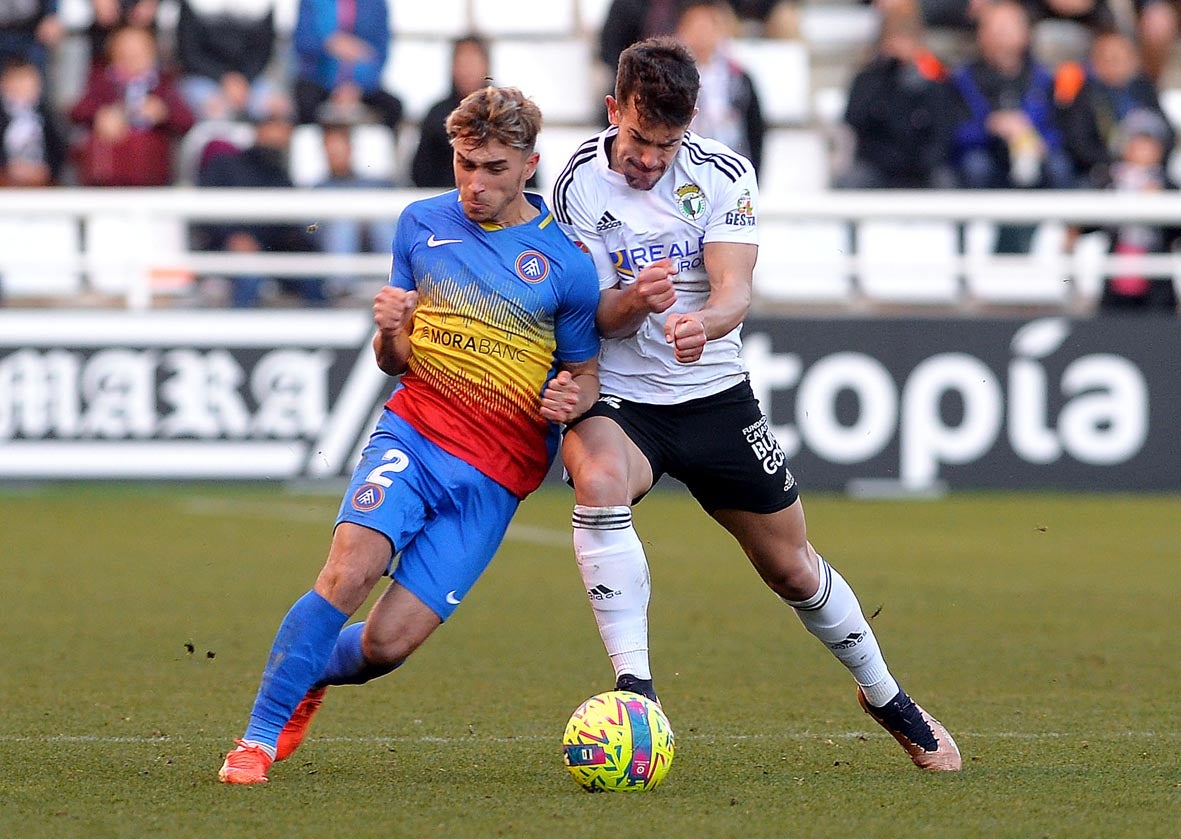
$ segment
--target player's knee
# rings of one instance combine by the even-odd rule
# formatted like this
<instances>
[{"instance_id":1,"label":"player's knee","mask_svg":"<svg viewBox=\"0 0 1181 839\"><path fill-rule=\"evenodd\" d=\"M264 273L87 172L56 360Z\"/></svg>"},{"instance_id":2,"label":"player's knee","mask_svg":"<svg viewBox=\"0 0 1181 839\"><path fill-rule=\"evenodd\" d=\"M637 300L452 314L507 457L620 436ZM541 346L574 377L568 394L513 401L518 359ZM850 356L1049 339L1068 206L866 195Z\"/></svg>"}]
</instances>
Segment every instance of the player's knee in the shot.
<instances>
[{"instance_id":1,"label":"player's knee","mask_svg":"<svg viewBox=\"0 0 1181 839\"><path fill-rule=\"evenodd\" d=\"M628 493L628 478L626 468L622 465L611 461L604 462L584 460L571 475L577 503L589 506L605 506L628 505L631 500Z\"/></svg>"},{"instance_id":2,"label":"player's knee","mask_svg":"<svg viewBox=\"0 0 1181 839\"><path fill-rule=\"evenodd\" d=\"M376 541L364 534L355 533L351 528L340 527L335 534L329 557L316 582L316 590L333 604L350 614L362 604L388 565L388 543Z\"/></svg>"},{"instance_id":3,"label":"player's knee","mask_svg":"<svg viewBox=\"0 0 1181 839\"><path fill-rule=\"evenodd\" d=\"M416 636L408 632L372 629L368 623L362 635L362 651L367 662L382 667L396 667L405 661L423 641Z\"/></svg>"},{"instance_id":4,"label":"player's knee","mask_svg":"<svg viewBox=\"0 0 1181 839\"><path fill-rule=\"evenodd\" d=\"M794 546L778 553L770 567L764 566L763 577L769 587L779 595L791 601L800 601L808 599L815 593L819 585L818 557L810 545L806 544L802 546Z\"/></svg>"}]
</instances>

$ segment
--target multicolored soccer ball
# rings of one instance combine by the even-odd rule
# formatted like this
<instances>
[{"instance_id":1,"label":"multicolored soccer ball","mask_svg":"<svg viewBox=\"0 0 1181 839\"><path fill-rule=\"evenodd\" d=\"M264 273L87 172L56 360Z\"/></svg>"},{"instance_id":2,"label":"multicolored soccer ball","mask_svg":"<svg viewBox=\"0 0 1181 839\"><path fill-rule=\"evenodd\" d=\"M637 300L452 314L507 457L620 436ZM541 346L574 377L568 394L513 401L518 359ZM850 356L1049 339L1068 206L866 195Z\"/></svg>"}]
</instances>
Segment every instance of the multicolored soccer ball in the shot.
<instances>
[{"instance_id":1,"label":"multicolored soccer ball","mask_svg":"<svg viewBox=\"0 0 1181 839\"><path fill-rule=\"evenodd\" d=\"M563 741L566 766L576 781L588 791L646 791L658 786L667 774L674 756L674 735L667 718L658 704L634 692L610 691L590 697L576 709L567 724Z\"/></svg>"}]
</instances>

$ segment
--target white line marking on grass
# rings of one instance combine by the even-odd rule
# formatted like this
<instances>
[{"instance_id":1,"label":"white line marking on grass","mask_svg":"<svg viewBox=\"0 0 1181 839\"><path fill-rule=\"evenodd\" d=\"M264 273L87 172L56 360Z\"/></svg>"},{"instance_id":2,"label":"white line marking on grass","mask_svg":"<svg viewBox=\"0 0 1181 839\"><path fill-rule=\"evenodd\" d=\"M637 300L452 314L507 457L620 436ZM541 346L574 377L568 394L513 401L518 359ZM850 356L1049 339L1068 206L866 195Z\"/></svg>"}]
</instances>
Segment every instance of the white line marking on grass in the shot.
<instances>
[{"instance_id":1,"label":"white line marking on grass","mask_svg":"<svg viewBox=\"0 0 1181 839\"><path fill-rule=\"evenodd\" d=\"M972 732L956 731L957 737L972 738L1026 740L1032 741L1062 739L1082 742L1136 740L1180 740L1181 732L1135 731L1106 734L1083 732ZM481 743L548 742L558 739L553 735L490 736L474 734L465 736L395 736L383 737L365 736L311 737L313 741L328 743L374 744L397 743L444 744ZM229 741L233 738L208 735L193 737L163 735L157 736L62 735L0 735L0 743L93 743L97 744L146 743L175 744ZM880 731L852 731L839 733L789 732L774 734L707 734L699 733L677 736L678 741L716 742L775 741L845 740L886 736Z\"/></svg>"},{"instance_id":2,"label":"white line marking on grass","mask_svg":"<svg viewBox=\"0 0 1181 839\"><path fill-rule=\"evenodd\" d=\"M572 550L572 535L570 531L513 523L506 534L505 541L523 542L548 547L559 547Z\"/></svg>"}]
</instances>

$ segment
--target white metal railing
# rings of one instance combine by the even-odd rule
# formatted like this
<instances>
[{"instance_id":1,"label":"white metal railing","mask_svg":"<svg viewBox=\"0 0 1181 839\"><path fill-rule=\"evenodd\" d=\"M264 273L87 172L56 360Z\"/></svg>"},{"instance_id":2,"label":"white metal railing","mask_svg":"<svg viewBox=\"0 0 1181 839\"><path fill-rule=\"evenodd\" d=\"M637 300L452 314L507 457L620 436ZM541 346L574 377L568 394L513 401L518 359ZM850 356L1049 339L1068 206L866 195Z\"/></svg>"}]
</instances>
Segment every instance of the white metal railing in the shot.
<instances>
[{"instance_id":1,"label":"white metal railing","mask_svg":"<svg viewBox=\"0 0 1181 839\"><path fill-rule=\"evenodd\" d=\"M24 275L19 294L37 296L38 271L77 276L82 293L103 290L125 298L129 308L148 308L156 294L178 277L259 273L278 276L358 276L377 280L389 274L389 254L336 255L313 253L234 254L190 251L185 233L188 223L232 221L297 223L311 228L336 219L394 219L409 202L437 193L430 190L349 190L79 189L3 190L0 205L0 279L11 296L18 295L6 278ZM1066 240L1033 255L997 256L971 248L935 254L920 245L907 252L903 236L894 252L875 255L821 243L806 236L788 249L779 234L793 226L821 224L850 231L850 242L874 223L895 223L903 234L911 224L1013 224L1097 227L1125 224L1170 225L1181 224L1181 194L1132 195L1108 192L837 191L807 194L762 196L759 211L764 236L755 292L767 291L766 299L809 300L805 279L798 282L805 292L794 296L793 283L819 266L840 281L818 299L852 306L874 298L870 274L886 266L909 278L916 293L898 297L899 302L971 304L978 277L995 270L1009 271L1014 289L1027 282L1060 282L1067 293L1046 298L1069 308L1094 297L1096 278L1125 271L1168 276L1181 275L1181 255L1114 256L1092 249L1083 265L1078 249ZM954 275L953 299L923 297L922 283L936 272ZM56 239L38 239L37 231L48 225L70 234Z\"/></svg>"}]
</instances>

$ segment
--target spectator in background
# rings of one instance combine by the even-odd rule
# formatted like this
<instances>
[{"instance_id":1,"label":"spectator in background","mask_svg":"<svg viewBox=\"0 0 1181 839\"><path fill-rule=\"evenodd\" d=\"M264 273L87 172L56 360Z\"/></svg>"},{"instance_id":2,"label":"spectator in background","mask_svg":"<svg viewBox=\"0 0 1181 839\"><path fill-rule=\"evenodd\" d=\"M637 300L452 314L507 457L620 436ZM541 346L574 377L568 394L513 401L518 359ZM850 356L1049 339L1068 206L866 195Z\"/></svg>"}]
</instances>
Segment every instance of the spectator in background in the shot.
<instances>
[{"instance_id":1,"label":"spectator in background","mask_svg":"<svg viewBox=\"0 0 1181 839\"><path fill-rule=\"evenodd\" d=\"M1115 17L1106 0L1022 0L1030 16L1030 20L1034 24L1047 19L1070 21L1077 23L1096 33L1113 30L1117 24Z\"/></svg>"},{"instance_id":2,"label":"spectator in background","mask_svg":"<svg viewBox=\"0 0 1181 839\"><path fill-rule=\"evenodd\" d=\"M11 59L0 72L0 187L43 187L59 182L65 155L65 140L42 94L42 78L37 66L27 60Z\"/></svg>"},{"instance_id":3,"label":"spectator in background","mask_svg":"<svg viewBox=\"0 0 1181 839\"><path fill-rule=\"evenodd\" d=\"M1136 13L1136 33L1139 41L1141 56L1145 73L1155 82L1159 83L1168 62L1179 32L1179 12L1177 0L1133 0L1133 6Z\"/></svg>"},{"instance_id":4,"label":"spectator in background","mask_svg":"<svg viewBox=\"0 0 1181 839\"><path fill-rule=\"evenodd\" d=\"M680 11L681 0L613 0L608 10L599 34L599 57L614 80L619 58L623 51L633 43L652 36L672 34L676 27Z\"/></svg>"},{"instance_id":5,"label":"spectator in background","mask_svg":"<svg viewBox=\"0 0 1181 839\"><path fill-rule=\"evenodd\" d=\"M1155 110L1139 109L1129 112L1121 121L1119 127L1119 158L1110 166L1108 187L1120 192L1149 193L1177 189L1168 177L1164 166L1166 149L1173 136L1164 117ZM1106 277L1099 305L1101 311L1173 314L1178 310L1176 290L1171 276L1146 276L1133 271ZM1120 256L1174 252L1181 241L1181 229L1176 226L1164 227L1142 224L1124 224L1107 230L1110 240L1110 251Z\"/></svg>"},{"instance_id":6,"label":"spectator in background","mask_svg":"<svg viewBox=\"0 0 1181 839\"><path fill-rule=\"evenodd\" d=\"M801 0L730 0L729 4L732 8L740 30L750 30L750 35L772 38L791 39L800 38L799 21Z\"/></svg>"},{"instance_id":7,"label":"spectator in background","mask_svg":"<svg viewBox=\"0 0 1181 839\"><path fill-rule=\"evenodd\" d=\"M1011 0L1004 0L982 7L977 33L978 58L955 71L952 81L956 90L952 153L962 186L979 189L1046 188L1065 189L1075 186L1074 171L1054 119L1053 80L1048 70L1033 57L1030 50L1030 24L1025 7ZM1001 227L997 252L1014 253L1028 252L1034 228Z\"/></svg>"},{"instance_id":8,"label":"spectator in background","mask_svg":"<svg viewBox=\"0 0 1181 839\"><path fill-rule=\"evenodd\" d=\"M335 113L357 112L364 106L372 110L379 121L396 131L402 116L402 101L382 88L382 74L388 57L390 43L389 10L386 0L301 0L293 38L298 65L295 83L295 93L298 118L301 123L318 122L320 108L328 102Z\"/></svg>"},{"instance_id":9,"label":"spectator in background","mask_svg":"<svg viewBox=\"0 0 1181 839\"><path fill-rule=\"evenodd\" d=\"M1068 62L1059 67L1055 81L1055 98L1065 147L1070 155L1080 182L1093 187L1108 183L1110 179L1108 168L1118 156L1122 140L1120 122L1136 109L1155 112L1166 130L1162 138L1166 160L1174 145L1174 136L1161 106L1155 85L1141 70L1135 44L1123 34L1113 31L1098 35L1093 42L1088 63Z\"/></svg>"},{"instance_id":10,"label":"spectator in background","mask_svg":"<svg viewBox=\"0 0 1181 839\"><path fill-rule=\"evenodd\" d=\"M113 33L108 43L108 63L92 72L83 95L70 111L71 120L86 129L77 151L78 177L85 186L162 186L172 183L172 161L175 143L193 126L194 119L171 76L160 66L154 34L144 29L126 27Z\"/></svg>"},{"instance_id":11,"label":"spectator in background","mask_svg":"<svg viewBox=\"0 0 1181 839\"><path fill-rule=\"evenodd\" d=\"M446 118L467 95L492 83L491 76L489 47L484 39L474 35L468 35L453 41L451 78L453 86L447 97L434 104L420 123L420 138L411 165L411 181L415 187L453 189L455 181L453 162L453 151L447 136L445 125ZM534 172L525 183L526 189L537 189L537 176Z\"/></svg>"},{"instance_id":12,"label":"spectator in background","mask_svg":"<svg viewBox=\"0 0 1181 839\"><path fill-rule=\"evenodd\" d=\"M761 165L765 126L757 93L750 75L728 54L727 43L732 11L724 0L689 0L683 3L675 32L675 37L686 46L696 62L700 77L700 89L697 101L697 113L690 126L694 133L720 141L749 159L757 174Z\"/></svg>"},{"instance_id":13,"label":"spectator in background","mask_svg":"<svg viewBox=\"0 0 1181 839\"><path fill-rule=\"evenodd\" d=\"M391 249L397 221L386 219L376 219L364 223L351 219L336 219L319 224L318 242L321 252L343 255L362 253L388 253ZM360 176L354 168L352 138L353 126L347 122L342 121L324 125L323 142L329 173L328 178L319 184L317 188L344 189L376 189L393 187L392 181ZM355 277L337 276L330 279L333 284L341 287L342 291L355 282Z\"/></svg>"},{"instance_id":14,"label":"spectator in background","mask_svg":"<svg viewBox=\"0 0 1181 839\"><path fill-rule=\"evenodd\" d=\"M92 22L88 31L92 72L102 67L107 59L106 45L111 35L116 31L128 26L155 31L158 0L92 0Z\"/></svg>"},{"instance_id":15,"label":"spectator in background","mask_svg":"<svg viewBox=\"0 0 1181 839\"><path fill-rule=\"evenodd\" d=\"M951 128L948 113L952 95L944 65L924 44L922 23L917 16L884 18L875 55L856 75L850 88L844 119L853 131L856 145L850 170L836 181L839 187L854 189L889 188L953 188L957 183L949 159Z\"/></svg>"},{"instance_id":16,"label":"spectator in background","mask_svg":"<svg viewBox=\"0 0 1181 839\"><path fill-rule=\"evenodd\" d=\"M0 67L13 58L28 61L37 67L43 79L49 78L50 52L62 40L64 29L57 15L57 0L0 0Z\"/></svg>"},{"instance_id":17,"label":"spectator in background","mask_svg":"<svg viewBox=\"0 0 1181 839\"><path fill-rule=\"evenodd\" d=\"M419 142L411 164L411 179L414 186L422 188L431 187L449 189L454 188L453 153L445 127L446 118L459 104L464 97L489 83L490 65L488 45L483 39L472 34L453 41L451 71L451 90L446 97L433 105L421 121Z\"/></svg>"},{"instance_id":18,"label":"spectator in background","mask_svg":"<svg viewBox=\"0 0 1181 839\"><path fill-rule=\"evenodd\" d=\"M293 105L284 95L275 94L250 115L256 123L255 144L244 150L220 148L207 156L197 174L197 186L227 188L262 188L291 189L288 155L295 117ZM246 222L228 223L201 226L193 229L194 249L227 251L236 253L283 252L310 252L316 249L305 227L291 224ZM253 307L260 303L269 278L259 275L231 276L231 304L236 307ZM321 306L328 302L323 280L316 278L292 278L279 281L280 286L299 295L310 305Z\"/></svg>"},{"instance_id":19,"label":"spectator in background","mask_svg":"<svg viewBox=\"0 0 1181 839\"><path fill-rule=\"evenodd\" d=\"M181 88L187 102L199 119L245 120L252 103L256 109L274 92L274 85L263 75L271 59L275 40L274 17L274 0L182 0L176 30L177 59L182 76Z\"/></svg>"}]
</instances>

